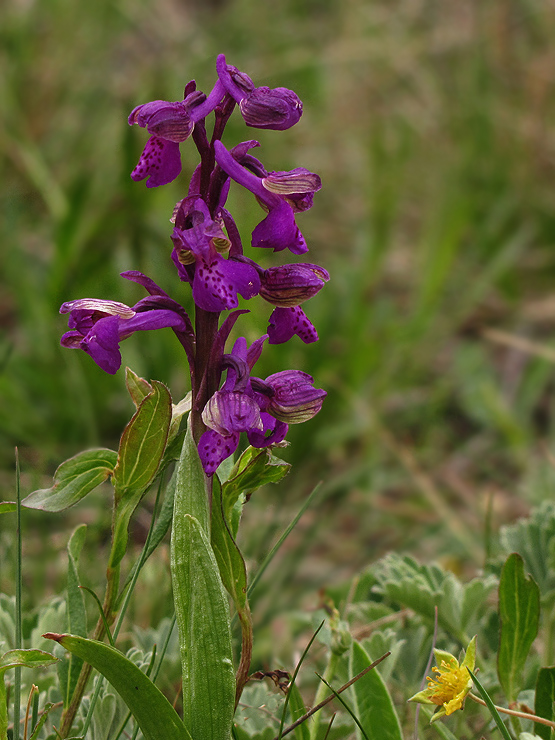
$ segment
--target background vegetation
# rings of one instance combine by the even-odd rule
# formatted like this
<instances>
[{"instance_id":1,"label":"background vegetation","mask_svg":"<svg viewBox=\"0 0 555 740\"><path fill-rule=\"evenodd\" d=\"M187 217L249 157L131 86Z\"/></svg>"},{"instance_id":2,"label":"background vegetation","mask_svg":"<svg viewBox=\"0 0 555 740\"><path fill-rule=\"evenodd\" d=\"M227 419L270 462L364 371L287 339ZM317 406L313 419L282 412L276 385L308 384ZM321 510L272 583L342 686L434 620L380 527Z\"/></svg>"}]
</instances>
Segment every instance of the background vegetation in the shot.
<instances>
[{"instance_id":1,"label":"background vegetation","mask_svg":"<svg viewBox=\"0 0 555 740\"><path fill-rule=\"evenodd\" d=\"M154 99L179 100L184 84L193 77L205 91L214 83L217 52L253 77L257 84L290 86L302 97L305 113L298 126L281 134L257 132L266 166L279 170L302 165L321 174L324 186L312 210L298 219L315 261L328 268L333 280L307 307L321 340L308 348L297 341L267 349L260 363L260 376L292 366L309 372L330 393L323 411L309 426L293 430L285 457L296 465L286 482L253 503L244 527L253 563L317 481L323 480L318 506L303 517L265 593L267 621L303 595L314 604L318 588L340 584L389 549L403 549L426 559L440 558L456 572L473 572L491 554L492 534L553 494L552 424L555 308L555 206L552 189L554 156L555 4L552 0L395 0L283 0L277 4L259 0L97 0L92 4L63 0L5 0L0 9L0 327L0 498L13 499L13 447L20 447L25 492L46 484L60 461L89 445L114 446L131 411L122 376L108 377L83 354L59 348L66 320L57 313L61 302L90 295L133 303L142 293L117 275L124 269L142 269L187 306L187 287L177 285L169 254L168 203L182 196L182 180L155 192L130 181L129 174L144 144L145 132L128 128L125 119L134 105ZM123 346L124 362L144 377L165 381L177 399L187 391L179 350L170 332L135 337ZM44 516L26 515L28 557L48 543L53 553L26 576L39 597L57 587L56 556L81 513L44 532ZM256 205L236 189L231 196L244 236L261 217ZM100 495L84 511L101 546L107 524ZM137 622L157 623L165 607L137 600ZM247 318L250 340L264 331L266 313ZM2 568L0 588L12 594L10 567ZM253 136L237 120L233 138ZM156 565L146 572L157 583ZM140 516L134 536L142 539Z\"/></svg>"}]
</instances>

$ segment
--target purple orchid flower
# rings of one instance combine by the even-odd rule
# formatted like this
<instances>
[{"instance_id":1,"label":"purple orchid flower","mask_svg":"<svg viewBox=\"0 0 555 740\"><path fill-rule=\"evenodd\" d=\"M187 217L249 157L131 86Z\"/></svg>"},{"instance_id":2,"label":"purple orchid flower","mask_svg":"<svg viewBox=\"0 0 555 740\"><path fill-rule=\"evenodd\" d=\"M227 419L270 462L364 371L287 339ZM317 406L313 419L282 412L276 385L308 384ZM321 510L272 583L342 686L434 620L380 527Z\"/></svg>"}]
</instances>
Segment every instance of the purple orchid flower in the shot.
<instances>
[{"instance_id":1,"label":"purple orchid flower","mask_svg":"<svg viewBox=\"0 0 555 740\"><path fill-rule=\"evenodd\" d=\"M269 214L257 225L252 234L252 247L271 248L275 251L281 251L287 248L294 254L302 254L308 251L306 242L295 222L295 212L311 207L313 193L321 188L321 182L318 176L300 167L290 172L268 173L260 177L240 164L220 141L214 141L214 147L216 160L222 169L234 180L252 192ZM259 161L248 155L244 159L251 165ZM258 142L245 142L251 146L258 146Z\"/></svg>"},{"instance_id":2,"label":"purple orchid flower","mask_svg":"<svg viewBox=\"0 0 555 740\"><path fill-rule=\"evenodd\" d=\"M218 312L237 307L238 303L237 293L248 299L259 293L260 280L256 269L249 264L228 259L224 259L223 254L230 251L231 243L222 229L222 224L212 219L206 204L201 198L190 196L182 201L175 216L175 227L171 237L174 244L172 258L177 267L180 278L192 285L194 303L205 311Z\"/></svg>"},{"instance_id":3,"label":"purple orchid flower","mask_svg":"<svg viewBox=\"0 0 555 740\"><path fill-rule=\"evenodd\" d=\"M211 397L203 411L202 418L208 428L200 438L198 447L200 459L207 475L213 475L221 462L234 453L239 443L241 432L246 432L249 442L252 446L260 448L278 444L285 438L289 423L299 423L313 417L321 408L326 392L313 387L313 379L305 373L294 370L279 372L263 380L249 375L260 354L267 334L247 348L246 339L240 338L236 341L230 355L224 355L224 364L227 368L227 377L224 386Z\"/></svg>"},{"instance_id":4,"label":"purple orchid flower","mask_svg":"<svg viewBox=\"0 0 555 740\"><path fill-rule=\"evenodd\" d=\"M187 139L192 133L195 123L206 117L221 101L225 94L225 90L219 79L208 97L199 91L192 91L183 101L171 102L159 100L140 105L133 109L128 119L130 125L136 124L147 129L151 136L147 142L137 164L130 177L136 182L148 178L146 184L148 188L164 185L173 181L181 173L181 159L179 144Z\"/></svg>"},{"instance_id":5,"label":"purple orchid flower","mask_svg":"<svg viewBox=\"0 0 555 740\"><path fill-rule=\"evenodd\" d=\"M216 66L219 78L226 91L238 104L245 123L249 126L263 129L286 130L298 122L302 114L302 103L294 91L284 88L255 87L249 76L241 72L234 66L226 64L225 55L218 55Z\"/></svg>"},{"instance_id":6,"label":"purple orchid flower","mask_svg":"<svg viewBox=\"0 0 555 740\"><path fill-rule=\"evenodd\" d=\"M80 299L64 303L60 308L60 313L69 313L69 330L61 338L61 346L81 349L91 356L98 366L108 373L115 374L121 365L120 342L138 331L152 330L170 327L185 336L191 333L190 321L183 308L159 289L160 294L152 295L142 299L132 307L115 301L94 299ZM123 275L137 282L142 282L137 276L144 279L154 286L154 282L137 272Z\"/></svg>"}]
</instances>

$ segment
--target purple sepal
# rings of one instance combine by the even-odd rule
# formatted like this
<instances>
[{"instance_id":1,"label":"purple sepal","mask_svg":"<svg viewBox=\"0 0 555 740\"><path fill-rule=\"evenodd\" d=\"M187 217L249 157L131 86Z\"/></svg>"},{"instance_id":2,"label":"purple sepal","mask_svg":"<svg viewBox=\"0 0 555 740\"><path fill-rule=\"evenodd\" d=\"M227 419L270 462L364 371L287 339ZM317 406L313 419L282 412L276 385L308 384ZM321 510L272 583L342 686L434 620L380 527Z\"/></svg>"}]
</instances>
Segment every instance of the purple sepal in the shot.
<instances>
[{"instance_id":1,"label":"purple sepal","mask_svg":"<svg viewBox=\"0 0 555 740\"><path fill-rule=\"evenodd\" d=\"M260 272L260 295L271 304L281 307L292 307L297 306L315 295L329 279L329 274L325 269L311 263L294 263L269 268Z\"/></svg>"},{"instance_id":2,"label":"purple sepal","mask_svg":"<svg viewBox=\"0 0 555 740\"><path fill-rule=\"evenodd\" d=\"M280 420L289 424L294 423L301 423L314 417L320 410L327 392L321 389L314 388L312 377L306 373L296 370L285 370L267 377L265 382L272 390L267 407L267 412Z\"/></svg>"},{"instance_id":3,"label":"purple sepal","mask_svg":"<svg viewBox=\"0 0 555 740\"><path fill-rule=\"evenodd\" d=\"M287 341L296 335L305 343L311 343L318 340L318 336L317 331L304 312L299 306L287 308L278 307L273 311L269 319L268 334L270 344L279 344Z\"/></svg>"},{"instance_id":4,"label":"purple sepal","mask_svg":"<svg viewBox=\"0 0 555 740\"><path fill-rule=\"evenodd\" d=\"M239 108L246 124L251 127L274 130L287 130L297 123L301 117L303 111L302 102L294 92L285 88L278 88L258 87L252 92L246 95L239 104Z\"/></svg>"}]
</instances>

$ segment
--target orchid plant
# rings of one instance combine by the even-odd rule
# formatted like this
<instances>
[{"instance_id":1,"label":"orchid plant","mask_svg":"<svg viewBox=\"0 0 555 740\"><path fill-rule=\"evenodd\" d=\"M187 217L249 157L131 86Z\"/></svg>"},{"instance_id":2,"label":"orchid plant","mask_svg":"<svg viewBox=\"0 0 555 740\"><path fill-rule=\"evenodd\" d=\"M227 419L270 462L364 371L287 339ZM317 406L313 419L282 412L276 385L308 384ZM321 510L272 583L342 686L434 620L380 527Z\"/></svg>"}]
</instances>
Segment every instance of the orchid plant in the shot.
<instances>
[{"instance_id":1,"label":"orchid plant","mask_svg":"<svg viewBox=\"0 0 555 740\"><path fill-rule=\"evenodd\" d=\"M289 425L307 421L320 411L327 392L315 387L311 375L295 369L277 372L263 379L252 374L266 342L277 345L297 336L305 343L315 342L319 336L300 305L317 293L330 278L325 268L303 261L263 267L244 251L239 229L226 204L232 181L252 192L265 214L252 233L251 247L301 255L309 251L295 215L310 208L321 185L319 176L302 167L272 173L251 153L260 143L249 139L229 149L221 142L227 122L237 107L248 127L286 131L301 119L303 105L293 90L255 86L251 79L219 55L216 66L217 80L208 95L189 82L180 102L155 101L137 106L129 115L129 124L146 128L150 136L130 178L145 182L148 188L161 187L175 180L182 172L180 144L191 139L200 158L183 198L172 208L171 257L179 280L190 285L194 306L194 316L149 277L138 271L125 271L121 276L140 285L148 294L131 307L114 300L83 298L64 303L59 312L69 315L69 329L61 339L62 346L84 350L106 373L115 374L122 364L120 343L136 332L171 328L183 349L190 373L190 396L175 406L164 384L144 381L127 368L127 386L137 411L122 435L119 451L95 450L84 452L59 467L53 488L32 492L23 505L56 512L74 503L107 478L114 487L112 538L104 603L92 641L84 634L47 633L69 651L74 660L68 671L60 736L69 736L93 665L112 682L129 705L145 738L172 737L212 740L230 737L234 713L249 676L253 639L245 563L235 541L242 507L248 495L265 483L281 479L290 466L273 456L272 450L284 445ZM113 628L130 582L120 583L120 567L126 550L130 517L156 477L163 480L167 465L179 458L165 495L173 515L162 518L156 537L159 542L172 519L171 558L172 582L181 653L183 686L183 722L155 687L132 663L101 641L107 633L111 641L122 621ZM226 351L230 335L245 308L239 308L239 296L248 301L258 296L273 307L266 334L250 343L240 335ZM234 669L229 606L231 596L242 630L240 658ZM243 432L250 446L234 461ZM187 431L180 431L181 418L188 413ZM129 691L130 681L141 696ZM214 119L209 134L208 116Z\"/></svg>"}]
</instances>

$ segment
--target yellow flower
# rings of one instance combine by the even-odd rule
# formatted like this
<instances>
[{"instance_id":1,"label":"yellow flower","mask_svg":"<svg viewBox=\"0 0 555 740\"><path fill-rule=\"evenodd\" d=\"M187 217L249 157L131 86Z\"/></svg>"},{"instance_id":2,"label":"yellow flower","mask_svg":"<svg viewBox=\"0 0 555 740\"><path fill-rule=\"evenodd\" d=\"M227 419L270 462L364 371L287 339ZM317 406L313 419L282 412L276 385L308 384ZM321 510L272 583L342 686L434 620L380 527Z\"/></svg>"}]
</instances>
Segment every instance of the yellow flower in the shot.
<instances>
[{"instance_id":1,"label":"yellow flower","mask_svg":"<svg viewBox=\"0 0 555 740\"><path fill-rule=\"evenodd\" d=\"M461 664L452 654L445 651L434 649L434 654L437 666L432 669L438 675L433 678L427 677L428 685L426 689L419 692L409 699L418 703L433 704L438 707L432 718L432 722L443 716L447 716L462 708L464 700L472 686L472 680L467 669L474 671L476 652L476 636L470 641Z\"/></svg>"}]
</instances>

